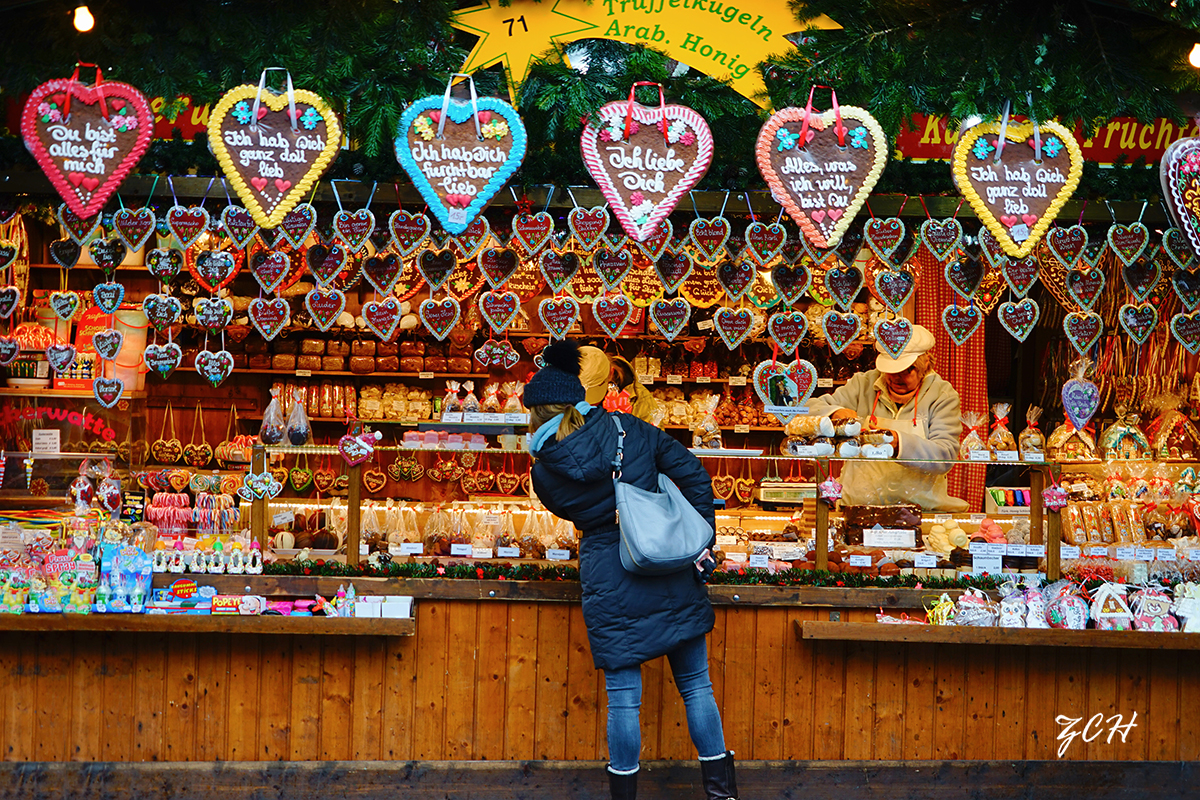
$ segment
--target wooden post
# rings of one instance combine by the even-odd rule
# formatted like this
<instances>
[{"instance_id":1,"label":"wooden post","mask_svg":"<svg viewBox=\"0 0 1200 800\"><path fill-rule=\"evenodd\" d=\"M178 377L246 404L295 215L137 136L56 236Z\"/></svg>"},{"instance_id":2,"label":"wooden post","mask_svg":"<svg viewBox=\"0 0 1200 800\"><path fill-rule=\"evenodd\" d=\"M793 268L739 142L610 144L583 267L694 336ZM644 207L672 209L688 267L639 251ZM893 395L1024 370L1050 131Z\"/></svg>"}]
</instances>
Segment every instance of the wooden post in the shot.
<instances>
[{"instance_id":1,"label":"wooden post","mask_svg":"<svg viewBox=\"0 0 1200 800\"><path fill-rule=\"evenodd\" d=\"M1061 577L1060 554L1061 526L1061 514L1056 511L1048 514L1048 520L1046 541L1047 578L1050 582L1057 580Z\"/></svg>"},{"instance_id":2,"label":"wooden post","mask_svg":"<svg viewBox=\"0 0 1200 800\"><path fill-rule=\"evenodd\" d=\"M361 513L362 465L358 464L348 468L347 474L349 479L347 502L346 560L348 565L355 565L359 563L360 553Z\"/></svg>"},{"instance_id":3,"label":"wooden post","mask_svg":"<svg viewBox=\"0 0 1200 800\"><path fill-rule=\"evenodd\" d=\"M818 460L816 464L816 476L818 485L816 501L816 570L828 570L828 520L829 514L827 505L820 497L820 491L819 487L822 480L822 462ZM828 463L824 471L828 474Z\"/></svg>"},{"instance_id":4,"label":"wooden post","mask_svg":"<svg viewBox=\"0 0 1200 800\"><path fill-rule=\"evenodd\" d=\"M266 498L252 500L251 506L251 532L253 541L257 541L264 555L268 552L269 504ZM260 443L253 445L251 471L253 473L260 474L267 471L265 446Z\"/></svg>"},{"instance_id":5,"label":"wooden post","mask_svg":"<svg viewBox=\"0 0 1200 800\"><path fill-rule=\"evenodd\" d=\"M1043 524L1044 506L1042 496L1045 484L1044 467L1031 467L1030 472L1030 521L1031 525L1030 544L1043 544Z\"/></svg>"}]
</instances>

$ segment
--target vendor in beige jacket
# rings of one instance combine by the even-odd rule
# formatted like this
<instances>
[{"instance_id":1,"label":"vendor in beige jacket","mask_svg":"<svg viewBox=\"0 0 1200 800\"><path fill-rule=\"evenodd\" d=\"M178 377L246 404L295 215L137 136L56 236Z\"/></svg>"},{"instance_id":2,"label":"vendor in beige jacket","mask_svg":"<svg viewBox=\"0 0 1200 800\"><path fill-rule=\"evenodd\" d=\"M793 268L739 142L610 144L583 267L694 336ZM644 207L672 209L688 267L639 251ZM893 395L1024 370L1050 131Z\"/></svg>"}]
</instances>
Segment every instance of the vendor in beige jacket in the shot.
<instances>
[{"instance_id":1,"label":"vendor in beige jacket","mask_svg":"<svg viewBox=\"0 0 1200 800\"><path fill-rule=\"evenodd\" d=\"M812 398L807 404L811 415L830 416L834 422L859 419L865 429L889 429L896 434L896 451L893 461L858 460L845 462L841 475L843 504L852 505L885 505L903 502L915 503L927 510L960 511L967 509L966 501L948 495L946 474L957 460L961 432L960 399L956 390L933 370L934 336L926 327L913 325L913 336L898 358L892 358L877 344L876 369L856 374L843 386L826 395Z\"/></svg>"}]
</instances>

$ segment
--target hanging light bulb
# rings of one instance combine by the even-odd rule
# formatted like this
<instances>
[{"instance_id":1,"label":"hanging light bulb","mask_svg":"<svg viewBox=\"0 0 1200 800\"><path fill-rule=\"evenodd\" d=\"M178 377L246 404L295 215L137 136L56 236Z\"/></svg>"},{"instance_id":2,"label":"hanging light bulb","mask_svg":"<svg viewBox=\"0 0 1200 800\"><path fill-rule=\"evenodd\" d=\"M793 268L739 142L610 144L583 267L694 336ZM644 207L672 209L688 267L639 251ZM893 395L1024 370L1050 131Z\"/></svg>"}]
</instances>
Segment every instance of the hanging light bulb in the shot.
<instances>
[{"instance_id":1,"label":"hanging light bulb","mask_svg":"<svg viewBox=\"0 0 1200 800\"><path fill-rule=\"evenodd\" d=\"M88 32L94 27L95 19L86 5L81 5L75 8L73 22L75 29L80 32Z\"/></svg>"},{"instance_id":2,"label":"hanging light bulb","mask_svg":"<svg viewBox=\"0 0 1200 800\"><path fill-rule=\"evenodd\" d=\"M1189 54L1188 61L1195 68L1200 69L1200 43L1196 43Z\"/></svg>"}]
</instances>

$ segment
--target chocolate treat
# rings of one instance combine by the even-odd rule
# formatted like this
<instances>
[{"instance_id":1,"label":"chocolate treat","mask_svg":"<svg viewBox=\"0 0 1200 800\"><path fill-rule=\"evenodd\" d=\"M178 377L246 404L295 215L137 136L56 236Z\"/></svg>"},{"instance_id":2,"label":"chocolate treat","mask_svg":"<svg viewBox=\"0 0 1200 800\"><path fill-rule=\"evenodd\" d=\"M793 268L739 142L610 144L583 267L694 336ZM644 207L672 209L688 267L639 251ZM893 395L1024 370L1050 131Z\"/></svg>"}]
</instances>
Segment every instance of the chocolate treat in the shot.
<instances>
[{"instance_id":1,"label":"chocolate treat","mask_svg":"<svg viewBox=\"0 0 1200 800\"><path fill-rule=\"evenodd\" d=\"M877 524L886 528L919 528L921 524L921 510L919 506L911 504L900 504L888 506L847 506L842 509L846 525L862 527L873 527Z\"/></svg>"},{"instance_id":2,"label":"chocolate treat","mask_svg":"<svg viewBox=\"0 0 1200 800\"><path fill-rule=\"evenodd\" d=\"M376 354L376 341L372 340L355 340L351 345L350 356L367 356L374 357Z\"/></svg>"},{"instance_id":3,"label":"chocolate treat","mask_svg":"<svg viewBox=\"0 0 1200 800\"><path fill-rule=\"evenodd\" d=\"M321 370L328 372L346 371L346 359L340 356L325 356L321 358Z\"/></svg>"},{"instance_id":4,"label":"chocolate treat","mask_svg":"<svg viewBox=\"0 0 1200 800\"><path fill-rule=\"evenodd\" d=\"M325 353L329 356L336 356L345 357L350 355L350 343L339 340L331 340L326 343L326 348Z\"/></svg>"},{"instance_id":5,"label":"chocolate treat","mask_svg":"<svg viewBox=\"0 0 1200 800\"><path fill-rule=\"evenodd\" d=\"M297 369L297 357L292 354L276 354L270 358L270 369L285 370L291 371Z\"/></svg>"},{"instance_id":6,"label":"chocolate treat","mask_svg":"<svg viewBox=\"0 0 1200 800\"><path fill-rule=\"evenodd\" d=\"M376 365L376 359L372 356L351 356L349 360L349 371L358 374L369 374L375 371Z\"/></svg>"}]
</instances>

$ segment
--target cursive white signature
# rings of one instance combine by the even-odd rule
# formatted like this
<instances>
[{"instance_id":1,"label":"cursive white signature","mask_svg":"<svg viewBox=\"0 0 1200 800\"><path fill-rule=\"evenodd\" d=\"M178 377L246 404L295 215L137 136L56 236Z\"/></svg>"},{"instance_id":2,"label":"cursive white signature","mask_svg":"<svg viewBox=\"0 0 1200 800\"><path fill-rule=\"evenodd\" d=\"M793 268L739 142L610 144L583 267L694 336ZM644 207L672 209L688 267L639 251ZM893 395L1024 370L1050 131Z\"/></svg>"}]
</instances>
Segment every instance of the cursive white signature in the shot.
<instances>
[{"instance_id":1,"label":"cursive white signature","mask_svg":"<svg viewBox=\"0 0 1200 800\"><path fill-rule=\"evenodd\" d=\"M1094 742L1104 732L1106 724L1111 724L1105 744L1112 744L1113 736L1119 733L1123 744L1130 730L1136 726L1137 712L1134 711L1128 723L1124 722L1123 714L1112 715L1106 719L1103 713L1098 713L1089 718L1081 731L1075 728L1082 721L1082 717L1076 718L1060 715L1056 717L1056 723L1063 727L1057 738L1061 743L1056 756L1061 758L1076 738L1081 738L1086 743Z\"/></svg>"}]
</instances>

